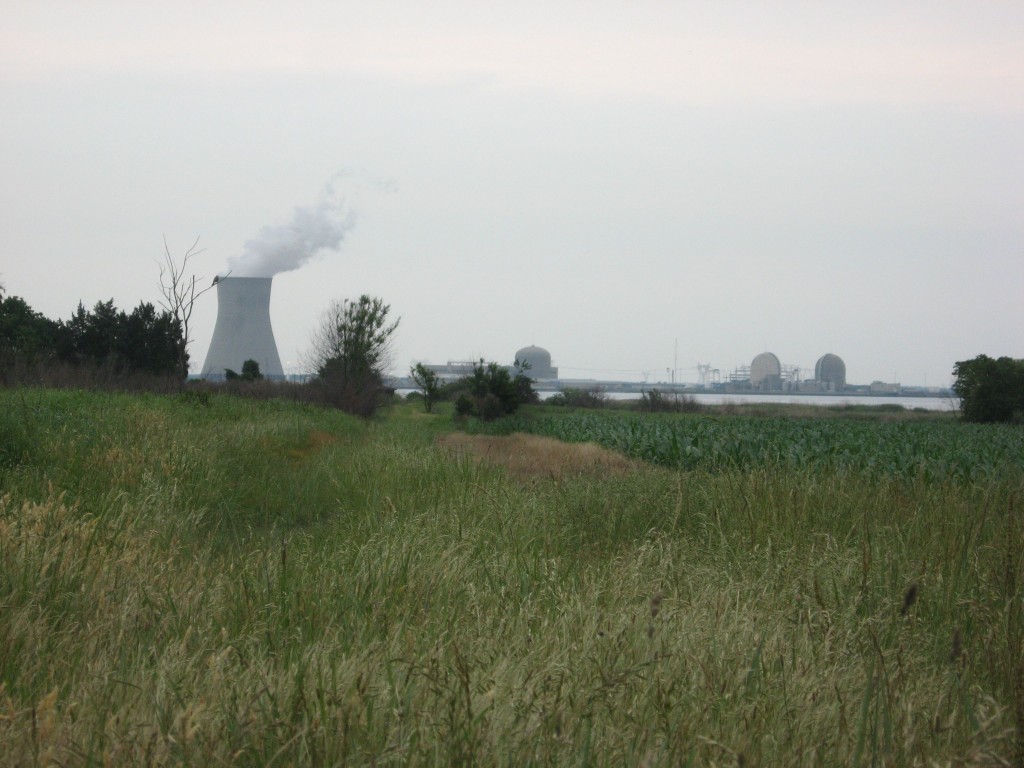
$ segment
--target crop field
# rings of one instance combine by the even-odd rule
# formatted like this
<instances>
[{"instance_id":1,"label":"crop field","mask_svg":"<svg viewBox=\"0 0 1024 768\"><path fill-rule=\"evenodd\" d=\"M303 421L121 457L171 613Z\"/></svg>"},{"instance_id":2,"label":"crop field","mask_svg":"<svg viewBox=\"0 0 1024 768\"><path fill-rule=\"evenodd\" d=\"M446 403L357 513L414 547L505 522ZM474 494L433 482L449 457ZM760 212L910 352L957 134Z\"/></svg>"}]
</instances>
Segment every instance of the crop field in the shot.
<instances>
[{"instance_id":1,"label":"crop field","mask_svg":"<svg viewBox=\"0 0 1024 768\"><path fill-rule=\"evenodd\" d=\"M524 432L574 442L595 443L636 459L671 468L717 472L766 468L867 473L875 477L963 482L991 477L1010 468L1024 467L1024 432L1018 427L1002 425L970 425L947 421L883 421L738 417L677 416L582 412L548 414L508 419L493 426L481 425L478 429L501 433Z\"/></svg>"},{"instance_id":2,"label":"crop field","mask_svg":"<svg viewBox=\"0 0 1024 768\"><path fill-rule=\"evenodd\" d=\"M7 765L382 766L722 766L789 765L981 766L1024 765L1024 475L1019 430L969 428L954 421L678 416L564 415L539 407L483 436L458 429L449 405L428 416L415 403L397 403L371 421L312 406L193 392L162 396L26 389L0 391L0 763Z\"/></svg>"}]
</instances>

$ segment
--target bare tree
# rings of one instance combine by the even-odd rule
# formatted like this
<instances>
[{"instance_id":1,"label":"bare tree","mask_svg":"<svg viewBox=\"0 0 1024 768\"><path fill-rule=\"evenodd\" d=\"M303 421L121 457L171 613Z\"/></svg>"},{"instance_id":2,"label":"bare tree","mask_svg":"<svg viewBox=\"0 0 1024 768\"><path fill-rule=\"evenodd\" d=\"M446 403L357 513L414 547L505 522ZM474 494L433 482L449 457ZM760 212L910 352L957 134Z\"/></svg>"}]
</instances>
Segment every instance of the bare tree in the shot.
<instances>
[{"instance_id":1,"label":"bare tree","mask_svg":"<svg viewBox=\"0 0 1024 768\"><path fill-rule=\"evenodd\" d=\"M215 285L217 280L205 288L198 288L199 279L193 274L187 275L188 262L194 257L202 253L206 249L198 249L199 236L178 262L173 258L164 235L164 258L162 262L158 261L159 271L159 283L162 296L161 306L172 315L180 327L181 333L178 349L178 371L182 378L187 378L189 360L188 347L192 340L190 334L190 321L196 300Z\"/></svg>"}]
</instances>

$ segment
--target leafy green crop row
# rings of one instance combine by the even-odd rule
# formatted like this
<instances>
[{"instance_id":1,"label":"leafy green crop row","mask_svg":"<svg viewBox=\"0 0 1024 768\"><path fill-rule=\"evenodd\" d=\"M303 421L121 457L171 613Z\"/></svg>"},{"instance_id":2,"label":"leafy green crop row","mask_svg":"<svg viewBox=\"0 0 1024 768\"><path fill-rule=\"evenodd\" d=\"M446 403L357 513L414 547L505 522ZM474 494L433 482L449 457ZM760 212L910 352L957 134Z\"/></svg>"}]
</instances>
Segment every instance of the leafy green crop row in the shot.
<instances>
[{"instance_id":1,"label":"leafy green crop row","mask_svg":"<svg viewBox=\"0 0 1024 768\"><path fill-rule=\"evenodd\" d=\"M770 466L864 471L875 474L935 481L973 481L1001 471L1024 468L1024 431L1018 428L945 422L864 422L833 419L789 419L689 417L664 418L639 415L568 413L509 419L496 428L505 431L522 431L572 442L593 442L635 458L668 467L717 471Z\"/></svg>"}]
</instances>

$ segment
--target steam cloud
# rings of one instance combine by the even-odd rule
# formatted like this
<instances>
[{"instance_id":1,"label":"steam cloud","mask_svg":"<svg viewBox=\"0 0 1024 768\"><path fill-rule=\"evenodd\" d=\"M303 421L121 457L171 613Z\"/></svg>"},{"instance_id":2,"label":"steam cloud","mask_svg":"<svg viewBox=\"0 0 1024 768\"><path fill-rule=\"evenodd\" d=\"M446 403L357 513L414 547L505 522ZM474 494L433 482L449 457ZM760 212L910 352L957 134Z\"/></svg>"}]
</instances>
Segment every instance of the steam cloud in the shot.
<instances>
[{"instance_id":1,"label":"steam cloud","mask_svg":"<svg viewBox=\"0 0 1024 768\"><path fill-rule=\"evenodd\" d=\"M355 222L354 214L346 208L343 201L336 196L333 186L329 184L319 196L318 201L313 206L296 208L291 222L287 224L263 226L255 238L246 242L242 254L229 259L230 274L239 277L271 277L279 273L299 269L322 250L337 250Z\"/></svg>"}]
</instances>

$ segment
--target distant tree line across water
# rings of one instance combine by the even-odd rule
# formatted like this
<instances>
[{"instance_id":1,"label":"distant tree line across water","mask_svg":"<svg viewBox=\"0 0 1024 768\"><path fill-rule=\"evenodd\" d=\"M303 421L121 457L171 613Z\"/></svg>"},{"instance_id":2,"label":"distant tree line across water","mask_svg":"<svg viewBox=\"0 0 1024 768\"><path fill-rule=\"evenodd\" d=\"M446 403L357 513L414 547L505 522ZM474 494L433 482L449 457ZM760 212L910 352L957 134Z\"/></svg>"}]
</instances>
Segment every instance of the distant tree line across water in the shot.
<instances>
[{"instance_id":1,"label":"distant tree line across water","mask_svg":"<svg viewBox=\"0 0 1024 768\"><path fill-rule=\"evenodd\" d=\"M81 302L68 320L53 320L36 311L22 297L7 295L0 284L0 385L8 386L42 380L37 372L62 367L84 379L81 373L101 371L122 378L137 376L184 382L188 368L187 340L180 316L143 301L130 312L117 309L112 299L98 302L88 311ZM381 400L383 363L388 357L388 344L399 322L388 323L389 307L379 300L363 295L358 301L338 303L334 312L325 318L316 340L322 353L316 382L319 398L350 412L371 415ZM1024 424L1024 360L982 355L955 363L953 390L960 399L962 417L969 422L1011 422ZM513 412L519 404L537 399L522 371L501 377L496 366L479 362L472 376L459 383L459 393L443 392L438 382L418 381L424 371L411 372L426 397L427 410L446 394L457 395L457 413L490 418ZM261 379L257 368L239 377L249 381Z\"/></svg>"},{"instance_id":2,"label":"distant tree line across water","mask_svg":"<svg viewBox=\"0 0 1024 768\"><path fill-rule=\"evenodd\" d=\"M214 391L261 399L280 398L320 404L368 417L394 393L384 384L382 371L388 356L388 342L399 323L388 321L389 305L365 295L354 301L336 302L313 338L318 357L316 377L302 384L265 381L256 360L243 360L240 373L226 369L223 382L188 381L187 322L196 295L195 282L174 265L169 286L166 277L161 285L167 303L160 309L144 301L129 313L118 309L112 300L98 302L90 311L81 302L69 319L53 320L36 311L22 297L6 295L0 284L0 386L32 385L168 392L189 390L185 393L200 403Z\"/></svg>"}]
</instances>

